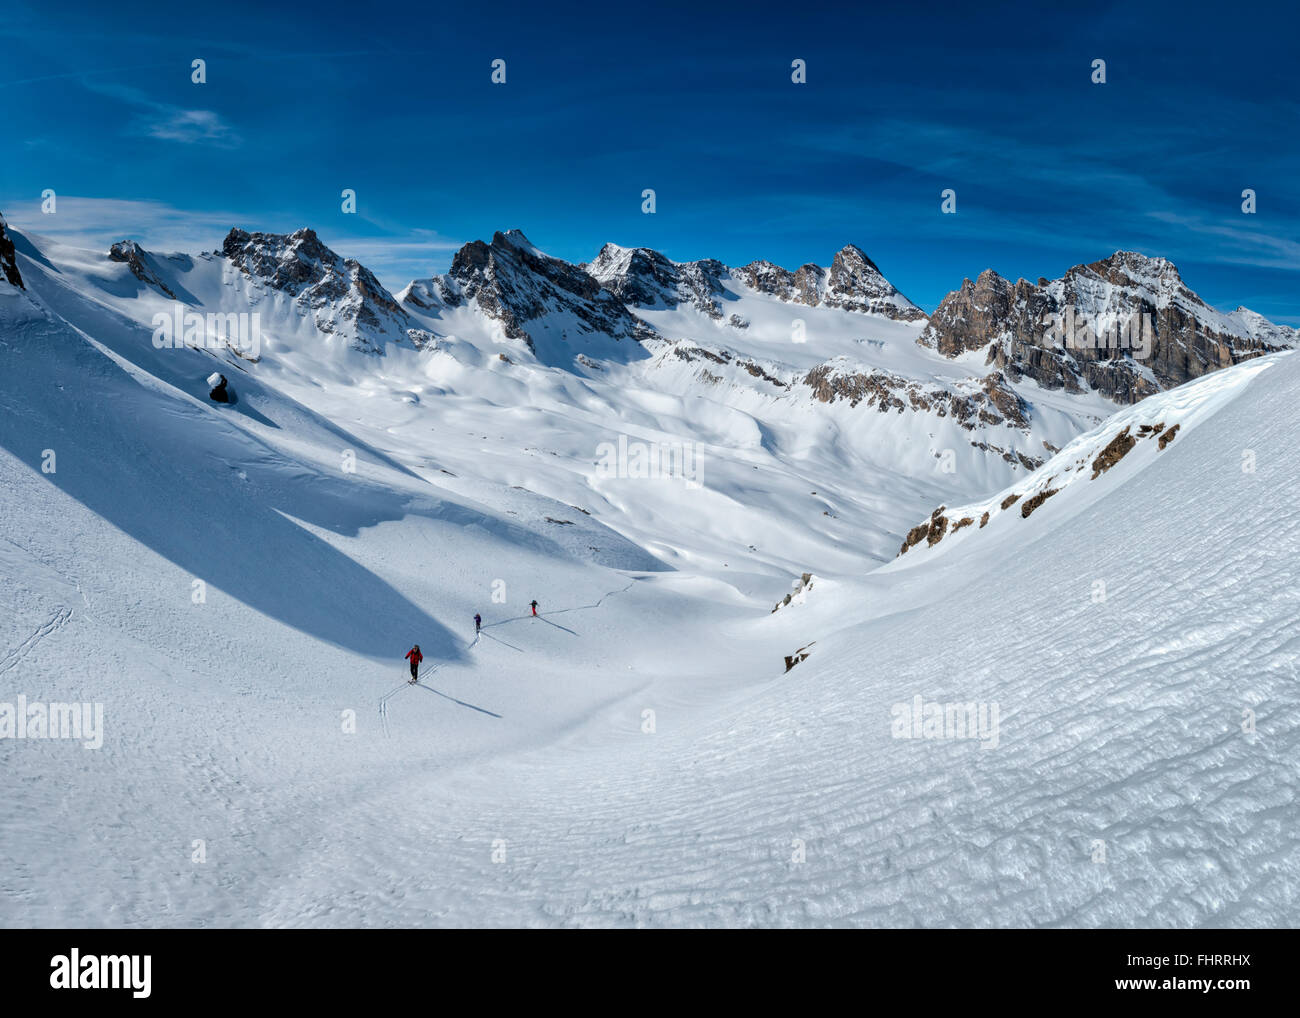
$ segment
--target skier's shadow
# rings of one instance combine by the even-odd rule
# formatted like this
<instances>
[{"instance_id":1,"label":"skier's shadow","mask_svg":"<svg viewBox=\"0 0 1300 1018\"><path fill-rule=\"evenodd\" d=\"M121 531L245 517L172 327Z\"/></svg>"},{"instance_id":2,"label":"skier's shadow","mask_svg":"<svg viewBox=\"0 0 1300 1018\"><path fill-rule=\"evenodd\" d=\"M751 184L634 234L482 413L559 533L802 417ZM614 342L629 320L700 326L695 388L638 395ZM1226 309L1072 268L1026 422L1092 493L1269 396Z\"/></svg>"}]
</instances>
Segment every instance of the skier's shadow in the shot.
<instances>
[{"instance_id":1,"label":"skier's shadow","mask_svg":"<svg viewBox=\"0 0 1300 1018\"><path fill-rule=\"evenodd\" d=\"M506 624L515 621L524 620L532 616L519 616L500 620L498 622L486 624L481 627L484 630Z\"/></svg>"},{"instance_id":2,"label":"skier's shadow","mask_svg":"<svg viewBox=\"0 0 1300 1018\"><path fill-rule=\"evenodd\" d=\"M502 716L484 708L471 704L444 693L430 686L426 685L422 682L416 682L417 687L449 700L457 704L501 720Z\"/></svg>"},{"instance_id":3,"label":"skier's shadow","mask_svg":"<svg viewBox=\"0 0 1300 1018\"><path fill-rule=\"evenodd\" d=\"M482 627L483 630L516 621L526 620L530 618L535 618L571 634L577 636L578 634L572 630L551 621L543 616L543 613L538 615L520 616L501 620L495 623L491 623ZM548 613L546 614L556 614L568 611L582 610L582 608L597 607L596 606L582 606L578 608L563 609ZM487 635L491 638L498 639L490 634L483 633L482 635Z\"/></svg>"},{"instance_id":4,"label":"skier's shadow","mask_svg":"<svg viewBox=\"0 0 1300 1018\"><path fill-rule=\"evenodd\" d=\"M522 652L522 648L519 648L491 634L481 633L480 635L485 636L511 649Z\"/></svg>"},{"instance_id":5,"label":"skier's shadow","mask_svg":"<svg viewBox=\"0 0 1300 1018\"><path fill-rule=\"evenodd\" d=\"M480 634L486 635L503 643L507 646L513 646L489 634L482 633L482 630L530 618L537 618L574 636L580 636L576 632L544 618L542 612L530 615L507 618L481 627ZM627 586L618 590L607 592L593 604L553 610L544 614L551 615L569 612L590 610L601 607L605 599L615 594L622 593L630 589L637 582L635 577Z\"/></svg>"},{"instance_id":6,"label":"skier's shadow","mask_svg":"<svg viewBox=\"0 0 1300 1018\"><path fill-rule=\"evenodd\" d=\"M572 635L576 636L580 635L574 631L551 621L539 615L538 617L541 621L560 629Z\"/></svg>"}]
</instances>

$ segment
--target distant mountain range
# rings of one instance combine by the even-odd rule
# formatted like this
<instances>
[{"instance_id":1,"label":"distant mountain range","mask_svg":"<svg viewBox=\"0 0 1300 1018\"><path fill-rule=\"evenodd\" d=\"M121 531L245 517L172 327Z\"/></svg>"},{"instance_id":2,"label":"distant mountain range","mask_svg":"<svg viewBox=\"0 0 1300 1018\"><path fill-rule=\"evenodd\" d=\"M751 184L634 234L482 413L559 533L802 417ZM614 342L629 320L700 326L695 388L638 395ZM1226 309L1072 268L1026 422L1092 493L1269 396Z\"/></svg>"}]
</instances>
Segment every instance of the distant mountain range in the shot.
<instances>
[{"instance_id":1,"label":"distant mountain range","mask_svg":"<svg viewBox=\"0 0 1300 1018\"><path fill-rule=\"evenodd\" d=\"M195 296L198 263L222 270L221 312L272 306L281 317L266 319L270 348L307 322L325 344L380 358L391 350L442 351L469 338L510 363L521 359L590 378L612 366L641 363L649 385L694 398L777 401L776 419L786 419L792 406L841 406L916 422L878 429L881 441L904 442L928 434L940 450L955 443L934 429L954 430L976 454L998 458L1014 470L1034 470L1064 442L1106 416L1109 411L1247 359L1297 345L1297 332L1241 307L1226 313L1210 307L1185 284L1172 262L1127 251L1070 269L1060 279L1010 282L989 268L947 295L931 316L903 295L861 249L848 244L825 267L808 264L791 271L764 260L733 268L713 259L677 263L650 248L606 244L591 262L577 264L547 255L517 229L462 246L445 274L413 281L393 295L367 267L328 248L310 228L278 235L232 229L218 251L196 256L151 253L130 239L113 245L105 258L126 265L140 285L159 296L215 311ZM0 271L11 285L23 286L13 241L0 224Z\"/></svg>"}]
</instances>

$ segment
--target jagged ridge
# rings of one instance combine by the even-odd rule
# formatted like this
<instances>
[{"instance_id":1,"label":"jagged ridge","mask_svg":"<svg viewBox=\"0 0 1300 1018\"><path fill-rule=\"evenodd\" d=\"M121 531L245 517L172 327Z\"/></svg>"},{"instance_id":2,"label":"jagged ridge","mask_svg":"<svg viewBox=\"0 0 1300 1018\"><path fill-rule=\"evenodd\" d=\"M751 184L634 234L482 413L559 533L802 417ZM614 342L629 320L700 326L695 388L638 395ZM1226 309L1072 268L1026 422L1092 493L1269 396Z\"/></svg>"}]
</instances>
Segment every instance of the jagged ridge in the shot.
<instances>
[{"instance_id":1,"label":"jagged ridge","mask_svg":"<svg viewBox=\"0 0 1300 1018\"><path fill-rule=\"evenodd\" d=\"M235 267L266 286L294 296L298 304L312 316L317 328L324 334L342 333L354 348L369 353L382 354L386 342L409 342L407 331L413 322L401 304L385 289L372 272L354 259L344 259L321 242L313 230L302 228L289 235L251 233L233 228L223 242L222 253Z\"/></svg>"},{"instance_id":2,"label":"jagged ridge","mask_svg":"<svg viewBox=\"0 0 1300 1018\"><path fill-rule=\"evenodd\" d=\"M1074 392L1092 388L1118 403L1132 403L1196 377L1266 353L1296 345L1296 330L1274 325L1244 307L1226 315L1211 308L1184 283L1176 267L1169 260L1122 251L1100 261L1073 267L1061 279L1011 282L990 269L946 296L917 341L950 358L987 348L985 363L1004 371L1015 382L1026 376L1046 387ZM1149 316L1150 333L1135 334L1118 348L1098 345L1096 334L1111 325L1139 324L1142 316ZM1054 328L1071 309L1078 317L1073 331Z\"/></svg>"}]
</instances>

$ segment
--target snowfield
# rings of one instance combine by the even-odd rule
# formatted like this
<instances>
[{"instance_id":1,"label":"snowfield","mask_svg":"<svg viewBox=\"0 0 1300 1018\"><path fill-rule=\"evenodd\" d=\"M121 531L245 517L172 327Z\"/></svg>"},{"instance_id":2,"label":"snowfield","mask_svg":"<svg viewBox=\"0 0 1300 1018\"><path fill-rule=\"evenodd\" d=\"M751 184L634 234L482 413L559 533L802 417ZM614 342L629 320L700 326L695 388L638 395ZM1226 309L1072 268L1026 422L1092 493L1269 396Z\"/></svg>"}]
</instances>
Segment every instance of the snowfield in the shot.
<instances>
[{"instance_id":1,"label":"snowfield","mask_svg":"<svg viewBox=\"0 0 1300 1018\"><path fill-rule=\"evenodd\" d=\"M214 256L151 256L162 285L190 306L262 314L261 359L153 346L151 318L175 301L103 255L17 235L24 291L0 281L0 702L101 704L101 748L66 739L0 737L0 923L4 926L1295 926L1300 912L1300 593L1297 589L1300 361L1290 352L1251 360L1120 409L1095 395L1016 388L1033 410L1027 431L994 424L978 438L1039 446L1037 470L977 450L953 418L818 402L789 382L828 359L951 391L971 378L970 366L915 344L923 324L836 308L805 308L813 340L789 345L790 305L732 280L722 300L748 327L721 325L685 305L637 312L664 340L591 338L556 310L537 349L506 338L471 305L406 309L426 336L369 354L351 346L345 320L315 316ZM593 464L618 437L699 453L700 479L603 475ZM898 555L900 542L942 505L947 526ZM420 686L408 686L402 655L418 641L427 660ZM230 378L236 404L206 399L213 370ZM803 571L816 574L810 590L772 612Z\"/></svg>"}]
</instances>

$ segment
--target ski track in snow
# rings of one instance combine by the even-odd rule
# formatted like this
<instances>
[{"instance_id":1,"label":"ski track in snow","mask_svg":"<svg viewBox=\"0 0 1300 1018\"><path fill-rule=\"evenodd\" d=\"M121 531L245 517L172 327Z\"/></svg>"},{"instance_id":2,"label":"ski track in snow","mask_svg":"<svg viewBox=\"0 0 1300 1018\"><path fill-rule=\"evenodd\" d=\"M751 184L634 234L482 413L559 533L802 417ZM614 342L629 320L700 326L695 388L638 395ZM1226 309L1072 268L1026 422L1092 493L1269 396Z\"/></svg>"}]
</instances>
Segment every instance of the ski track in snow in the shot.
<instances>
[{"instance_id":1,"label":"ski track in snow","mask_svg":"<svg viewBox=\"0 0 1300 1018\"><path fill-rule=\"evenodd\" d=\"M16 647L6 653L0 660L0 674L4 674L14 668L44 639L63 627L72 618L72 609L60 606L45 623L38 627Z\"/></svg>"},{"instance_id":2,"label":"ski track in snow","mask_svg":"<svg viewBox=\"0 0 1300 1018\"><path fill-rule=\"evenodd\" d=\"M554 610L550 612L541 612L536 617L546 622L545 615L589 610L601 607L606 599L629 590L639 581L634 577L626 586L605 593L593 604ZM385 734L389 734L388 722L389 716L389 702L404 686L400 686L380 697L379 703L379 713L384 726ZM500 715L479 706L466 703L431 687L423 686L427 690L453 702L499 719ZM526 615L498 621L483 627L484 629L526 620L535 616ZM467 651L479 643L480 634L495 639L492 634L481 633L465 646ZM427 672L428 676L436 673L440 666L435 665ZM422 671L418 678L423 679L426 673ZM422 684L406 682L405 686Z\"/></svg>"}]
</instances>

